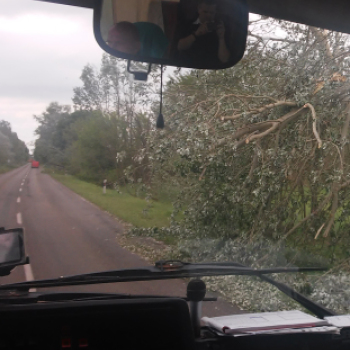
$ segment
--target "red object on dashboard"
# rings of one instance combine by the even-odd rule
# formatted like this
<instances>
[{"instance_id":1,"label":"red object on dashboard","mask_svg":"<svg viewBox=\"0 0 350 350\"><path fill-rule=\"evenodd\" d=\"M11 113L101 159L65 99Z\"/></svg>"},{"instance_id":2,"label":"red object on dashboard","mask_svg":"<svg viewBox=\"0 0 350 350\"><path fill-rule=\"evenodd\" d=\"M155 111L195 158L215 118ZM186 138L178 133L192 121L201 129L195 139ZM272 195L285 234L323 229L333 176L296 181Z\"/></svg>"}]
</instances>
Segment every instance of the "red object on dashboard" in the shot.
<instances>
[{"instance_id":1,"label":"red object on dashboard","mask_svg":"<svg viewBox=\"0 0 350 350\"><path fill-rule=\"evenodd\" d=\"M66 338L62 338L61 341L61 348L68 349L66 348L71 348L72 346L72 341L70 337L64 337Z\"/></svg>"}]
</instances>

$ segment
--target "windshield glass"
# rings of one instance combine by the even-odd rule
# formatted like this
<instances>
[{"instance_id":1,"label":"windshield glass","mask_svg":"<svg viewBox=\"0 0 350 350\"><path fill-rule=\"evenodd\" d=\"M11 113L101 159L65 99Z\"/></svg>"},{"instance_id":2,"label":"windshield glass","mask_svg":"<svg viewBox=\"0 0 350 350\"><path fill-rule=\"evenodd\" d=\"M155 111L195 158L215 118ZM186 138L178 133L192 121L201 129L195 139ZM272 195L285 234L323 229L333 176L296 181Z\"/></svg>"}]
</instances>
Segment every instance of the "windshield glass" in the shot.
<instances>
[{"instance_id":1,"label":"windshield glass","mask_svg":"<svg viewBox=\"0 0 350 350\"><path fill-rule=\"evenodd\" d=\"M291 286L314 301L337 312L348 313L350 293L349 260L349 125L350 121L349 72L350 44L349 35L251 14L246 52L242 61L233 68L215 71L163 68L163 107L164 128L156 128L160 123L160 67L154 65L147 82L137 82L127 71L126 62L103 53L93 38L91 10L60 5L18 0L2 4L0 19L0 38L3 50L0 60L2 70L0 131L0 227L25 229L26 249L32 264L17 267L9 277L2 278L1 284L154 264L159 259L178 259L191 262L232 261L257 268L284 266L329 267L326 273L279 274L272 277ZM255 277L205 277L209 292L222 298L220 314L244 311L267 311L302 308L273 287ZM184 280L72 287L71 290L173 295L184 295L187 286ZM135 63L134 70L143 68L141 64Z\"/></svg>"}]
</instances>

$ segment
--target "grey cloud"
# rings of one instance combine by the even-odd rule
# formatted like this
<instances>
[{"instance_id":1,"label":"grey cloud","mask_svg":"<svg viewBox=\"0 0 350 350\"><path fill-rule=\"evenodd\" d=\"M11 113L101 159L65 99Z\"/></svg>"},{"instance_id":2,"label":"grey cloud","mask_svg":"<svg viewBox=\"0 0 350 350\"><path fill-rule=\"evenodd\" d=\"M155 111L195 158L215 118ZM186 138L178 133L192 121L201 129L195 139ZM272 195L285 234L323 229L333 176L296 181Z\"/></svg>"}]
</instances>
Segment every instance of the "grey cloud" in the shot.
<instances>
[{"instance_id":1,"label":"grey cloud","mask_svg":"<svg viewBox=\"0 0 350 350\"><path fill-rule=\"evenodd\" d=\"M1 4L1 15L10 16L16 16L21 14L36 13L46 14L51 15L53 12L57 15L67 16L72 17L80 14L84 12L91 15L93 10L85 8L80 8L73 6L50 3L40 1L28 0L3 0Z\"/></svg>"},{"instance_id":2,"label":"grey cloud","mask_svg":"<svg viewBox=\"0 0 350 350\"><path fill-rule=\"evenodd\" d=\"M30 0L7 0L1 2L0 18L13 19L21 15L35 14L60 17L78 24L78 32L68 36L49 38L43 27L43 33L34 36L0 32L0 45L1 49L0 62L0 99L1 103L0 118L10 122L13 129L21 139L27 142L34 139L33 132L37 126L32 114L40 114L50 102L56 101L62 104L69 104L73 95L73 88L81 84L79 77L84 66L88 63L99 67L102 52L95 40L93 35L91 10Z\"/></svg>"}]
</instances>

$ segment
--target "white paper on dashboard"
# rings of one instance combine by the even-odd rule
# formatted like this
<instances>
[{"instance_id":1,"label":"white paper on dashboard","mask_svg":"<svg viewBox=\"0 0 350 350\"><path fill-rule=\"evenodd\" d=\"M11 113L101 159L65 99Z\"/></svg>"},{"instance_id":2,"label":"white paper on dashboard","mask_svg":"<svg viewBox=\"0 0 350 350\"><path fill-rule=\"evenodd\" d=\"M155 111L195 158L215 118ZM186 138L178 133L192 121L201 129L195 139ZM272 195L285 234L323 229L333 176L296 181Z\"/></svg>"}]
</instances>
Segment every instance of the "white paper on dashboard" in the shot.
<instances>
[{"instance_id":1,"label":"white paper on dashboard","mask_svg":"<svg viewBox=\"0 0 350 350\"><path fill-rule=\"evenodd\" d=\"M287 328L277 329L263 330L245 331L241 333L233 334L234 337L246 336L267 334L272 335L286 334L307 333L311 333L316 334L314 333L331 334L340 334L340 328L332 326L319 326L319 327L297 328Z\"/></svg>"},{"instance_id":2,"label":"white paper on dashboard","mask_svg":"<svg viewBox=\"0 0 350 350\"><path fill-rule=\"evenodd\" d=\"M222 332L231 334L252 330L262 330L286 328L295 328L312 327L329 325L329 323L325 320L314 317L298 310L294 310L290 311L269 312L263 313L253 313L233 315L213 318L203 317L202 320L207 326L210 326Z\"/></svg>"},{"instance_id":3,"label":"white paper on dashboard","mask_svg":"<svg viewBox=\"0 0 350 350\"><path fill-rule=\"evenodd\" d=\"M326 320L332 325L338 327L350 327L350 315L339 315L337 316L331 316L325 317L325 321Z\"/></svg>"}]
</instances>

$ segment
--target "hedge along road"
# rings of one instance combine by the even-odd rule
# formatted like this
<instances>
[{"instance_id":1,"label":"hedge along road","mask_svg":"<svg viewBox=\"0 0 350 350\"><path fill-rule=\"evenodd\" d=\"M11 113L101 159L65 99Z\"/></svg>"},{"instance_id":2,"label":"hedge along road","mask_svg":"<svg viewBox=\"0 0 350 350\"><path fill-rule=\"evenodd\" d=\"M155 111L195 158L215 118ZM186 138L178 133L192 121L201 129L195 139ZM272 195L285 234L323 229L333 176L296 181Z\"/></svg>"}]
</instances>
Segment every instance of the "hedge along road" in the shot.
<instances>
[{"instance_id":1,"label":"hedge along road","mask_svg":"<svg viewBox=\"0 0 350 350\"><path fill-rule=\"evenodd\" d=\"M62 276L117 269L134 268L149 265L145 260L121 247L117 241L117 236L123 233L123 227L119 222L107 213L101 210L53 179L49 175L41 173L40 169L32 169L29 164L0 176L0 227L10 228L23 227L25 231L26 251L30 258L30 265L16 267L10 276L1 278L1 284L36 279L54 278ZM96 292L142 294L178 296L186 296L186 283L182 280L171 280L119 283L68 287L64 288L53 288L49 290L63 290ZM220 299L218 302L203 302L203 315L212 316L231 314L241 312L238 308Z\"/></svg>"}]
</instances>

